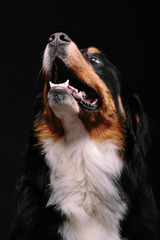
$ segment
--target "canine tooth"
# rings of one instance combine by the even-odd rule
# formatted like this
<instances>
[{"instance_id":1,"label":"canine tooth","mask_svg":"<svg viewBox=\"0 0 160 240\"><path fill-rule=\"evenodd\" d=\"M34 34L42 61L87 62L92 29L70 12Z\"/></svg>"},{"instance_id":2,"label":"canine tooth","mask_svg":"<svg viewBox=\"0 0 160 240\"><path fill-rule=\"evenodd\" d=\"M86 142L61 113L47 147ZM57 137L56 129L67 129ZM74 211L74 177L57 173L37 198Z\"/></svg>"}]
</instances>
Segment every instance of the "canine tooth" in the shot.
<instances>
[{"instance_id":1,"label":"canine tooth","mask_svg":"<svg viewBox=\"0 0 160 240\"><path fill-rule=\"evenodd\" d=\"M69 84L69 78L67 81L63 83L55 84L50 81L49 83L51 88L55 86L59 86L57 85L62 86L67 88Z\"/></svg>"},{"instance_id":2,"label":"canine tooth","mask_svg":"<svg viewBox=\"0 0 160 240\"><path fill-rule=\"evenodd\" d=\"M51 88L55 86L55 84L50 81L49 83Z\"/></svg>"},{"instance_id":3,"label":"canine tooth","mask_svg":"<svg viewBox=\"0 0 160 240\"><path fill-rule=\"evenodd\" d=\"M69 83L69 78L64 84L65 87L68 87Z\"/></svg>"}]
</instances>

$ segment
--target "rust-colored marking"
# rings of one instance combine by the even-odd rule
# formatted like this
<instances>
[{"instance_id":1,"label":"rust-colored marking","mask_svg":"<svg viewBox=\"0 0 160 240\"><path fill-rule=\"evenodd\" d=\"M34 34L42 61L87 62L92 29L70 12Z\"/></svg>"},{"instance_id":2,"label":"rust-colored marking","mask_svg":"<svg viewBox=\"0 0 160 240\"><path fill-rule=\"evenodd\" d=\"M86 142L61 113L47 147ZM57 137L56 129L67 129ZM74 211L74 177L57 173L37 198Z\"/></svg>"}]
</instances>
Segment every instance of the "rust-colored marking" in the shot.
<instances>
[{"instance_id":1,"label":"rust-colored marking","mask_svg":"<svg viewBox=\"0 0 160 240\"><path fill-rule=\"evenodd\" d=\"M38 121L38 119L35 123L35 132L36 136L38 139L39 140L38 145L41 145L45 139L51 138L55 141L59 140L64 134L64 130L60 119L56 117L52 110L51 109L48 104L47 93L48 95L48 88L47 83L45 83L44 90L43 100L44 104L44 110L42 115L42 119Z\"/></svg>"},{"instance_id":2,"label":"rust-colored marking","mask_svg":"<svg viewBox=\"0 0 160 240\"><path fill-rule=\"evenodd\" d=\"M93 89L97 92L102 101L101 105L98 109L94 111L90 111L83 109L80 110L79 117L82 121L85 127L89 133L91 139L98 141L112 140L123 152L125 144L125 132L123 123L118 117L117 110L112 96L110 91L100 77L96 73L91 65L82 55L74 42L71 42L66 51L65 59L63 61L67 68L72 71L78 79ZM55 115L49 107L47 98L48 88L46 82L44 89L44 104L45 106L43 116L43 120L36 128L37 135L40 141L52 136L56 141L64 135L63 127L61 121ZM89 47L88 51L100 54L100 51L93 47ZM123 115L124 111L120 96L119 95L118 99L119 105ZM47 81L47 74L46 79Z\"/></svg>"},{"instance_id":3,"label":"rust-colored marking","mask_svg":"<svg viewBox=\"0 0 160 240\"><path fill-rule=\"evenodd\" d=\"M121 112L123 117L126 118L125 112L123 106L122 101L120 95L118 95L118 101Z\"/></svg>"},{"instance_id":4,"label":"rust-colored marking","mask_svg":"<svg viewBox=\"0 0 160 240\"><path fill-rule=\"evenodd\" d=\"M140 121L140 120L138 115L136 113L135 118L138 125Z\"/></svg>"},{"instance_id":5,"label":"rust-colored marking","mask_svg":"<svg viewBox=\"0 0 160 240\"><path fill-rule=\"evenodd\" d=\"M89 46L88 51L92 53L101 54L101 52L99 51L100 50L94 47L90 47Z\"/></svg>"},{"instance_id":6,"label":"rust-colored marking","mask_svg":"<svg viewBox=\"0 0 160 240\"><path fill-rule=\"evenodd\" d=\"M70 50L67 56L67 64L68 66L80 80L89 86L97 92L102 100L102 105L95 111L89 111L81 109L79 116L90 135L91 138L99 141L103 141L109 139L114 141L122 150L124 147L124 130L123 123L119 121L116 107L112 96L110 91L105 84L101 79L96 73L93 68L85 59L81 54L75 44L72 42L70 45ZM121 105L120 107L123 109ZM120 103L121 104L121 100Z\"/></svg>"}]
</instances>

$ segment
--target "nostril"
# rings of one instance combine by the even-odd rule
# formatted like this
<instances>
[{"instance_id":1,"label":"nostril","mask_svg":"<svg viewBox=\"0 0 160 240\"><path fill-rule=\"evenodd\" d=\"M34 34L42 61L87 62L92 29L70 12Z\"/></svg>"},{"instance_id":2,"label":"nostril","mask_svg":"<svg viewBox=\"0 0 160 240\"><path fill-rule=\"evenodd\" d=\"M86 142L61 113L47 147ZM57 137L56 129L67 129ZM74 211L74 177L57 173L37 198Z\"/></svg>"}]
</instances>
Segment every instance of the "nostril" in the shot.
<instances>
[{"instance_id":1,"label":"nostril","mask_svg":"<svg viewBox=\"0 0 160 240\"><path fill-rule=\"evenodd\" d=\"M49 43L53 41L54 41L55 37L55 34L53 34L49 37L48 41Z\"/></svg>"},{"instance_id":2,"label":"nostril","mask_svg":"<svg viewBox=\"0 0 160 240\"><path fill-rule=\"evenodd\" d=\"M52 34L48 40L48 43L52 44L50 45L61 44L65 44L71 42L71 39L64 33L55 33L53 34Z\"/></svg>"},{"instance_id":3,"label":"nostril","mask_svg":"<svg viewBox=\"0 0 160 240\"><path fill-rule=\"evenodd\" d=\"M70 42L70 41L69 37L65 34L60 34L59 39L62 41L66 42Z\"/></svg>"}]
</instances>

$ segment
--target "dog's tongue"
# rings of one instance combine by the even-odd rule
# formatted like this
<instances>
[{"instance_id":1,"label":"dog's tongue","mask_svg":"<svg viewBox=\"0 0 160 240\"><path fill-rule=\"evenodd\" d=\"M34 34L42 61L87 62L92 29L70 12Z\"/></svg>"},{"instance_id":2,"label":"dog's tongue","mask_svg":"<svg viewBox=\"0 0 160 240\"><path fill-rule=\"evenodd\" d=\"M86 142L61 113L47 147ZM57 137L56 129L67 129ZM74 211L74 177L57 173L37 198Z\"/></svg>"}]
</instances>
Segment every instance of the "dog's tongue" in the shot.
<instances>
[{"instance_id":1,"label":"dog's tongue","mask_svg":"<svg viewBox=\"0 0 160 240\"><path fill-rule=\"evenodd\" d=\"M68 84L67 88L71 90L76 92L77 94L78 92L78 90L77 89L73 87ZM69 81L69 80L68 79L68 81Z\"/></svg>"},{"instance_id":2,"label":"dog's tongue","mask_svg":"<svg viewBox=\"0 0 160 240\"><path fill-rule=\"evenodd\" d=\"M52 83L51 81L49 82L51 90L52 89L53 89L57 87L62 87L67 88L72 91L72 95L78 99L83 99L84 97L84 100L87 96L85 92L84 91L80 91L72 86L70 85L69 84L69 80L66 81L66 82L58 84Z\"/></svg>"},{"instance_id":3,"label":"dog's tongue","mask_svg":"<svg viewBox=\"0 0 160 240\"><path fill-rule=\"evenodd\" d=\"M88 105L95 106L98 102L98 98L94 99L90 98L89 99L85 91L80 91L72 86L69 85L69 78L66 82L58 84L52 83L51 81L49 82L50 86L51 89L54 90L54 88L58 87L62 87L67 88L72 91L72 95L78 102L83 103Z\"/></svg>"}]
</instances>

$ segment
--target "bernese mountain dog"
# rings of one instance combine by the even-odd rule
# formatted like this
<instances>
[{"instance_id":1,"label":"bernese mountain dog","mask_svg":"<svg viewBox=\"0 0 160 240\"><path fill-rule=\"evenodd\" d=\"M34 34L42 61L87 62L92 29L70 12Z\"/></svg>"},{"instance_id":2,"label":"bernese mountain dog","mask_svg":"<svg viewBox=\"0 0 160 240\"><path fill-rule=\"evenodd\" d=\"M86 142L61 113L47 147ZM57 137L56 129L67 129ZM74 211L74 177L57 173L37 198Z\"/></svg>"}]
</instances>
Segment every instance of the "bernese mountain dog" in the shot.
<instances>
[{"instance_id":1,"label":"bernese mountain dog","mask_svg":"<svg viewBox=\"0 0 160 240\"><path fill-rule=\"evenodd\" d=\"M117 69L109 62L101 51L95 47L79 50L76 44L64 33L56 33L51 36L45 49L43 59L44 91L38 99L35 109L36 115L30 138L23 171L17 183L16 190L16 208L12 227L11 240L153 240L157 239L158 217L156 205L151 186L147 176L146 157L149 141L147 119L138 96L130 88Z\"/></svg>"}]
</instances>

